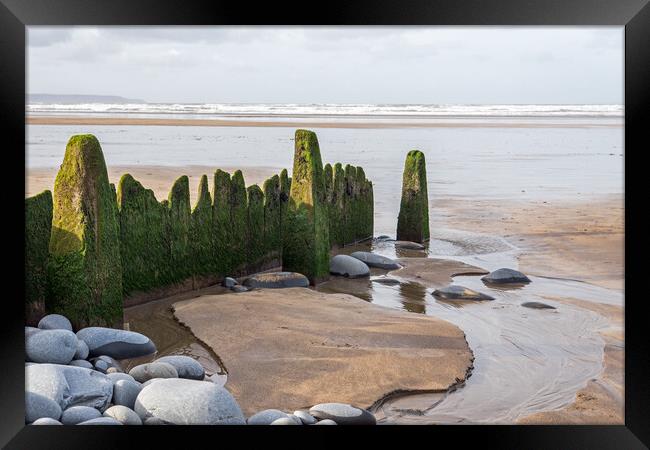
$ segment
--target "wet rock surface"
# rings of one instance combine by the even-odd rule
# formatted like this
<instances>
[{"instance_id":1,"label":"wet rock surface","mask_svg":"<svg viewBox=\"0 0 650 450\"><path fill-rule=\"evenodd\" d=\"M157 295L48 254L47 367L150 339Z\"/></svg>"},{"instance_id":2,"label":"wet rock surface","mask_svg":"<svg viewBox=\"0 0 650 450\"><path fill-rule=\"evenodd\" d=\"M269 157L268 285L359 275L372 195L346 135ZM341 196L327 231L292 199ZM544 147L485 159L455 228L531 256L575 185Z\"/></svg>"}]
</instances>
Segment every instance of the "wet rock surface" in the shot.
<instances>
[{"instance_id":1,"label":"wet rock surface","mask_svg":"<svg viewBox=\"0 0 650 450\"><path fill-rule=\"evenodd\" d=\"M309 287L309 280L302 274L294 272L274 272L272 273L268 273L258 274L247 278L243 283L246 286L252 288L280 288L303 287Z\"/></svg>"},{"instance_id":2,"label":"wet rock surface","mask_svg":"<svg viewBox=\"0 0 650 450\"><path fill-rule=\"evenodd\" d=\"M459 285L451 285L444 288L437 289L431 294L434 296L441 299L450 300L468 300L473 301L494 300L494 297L470 289Z\"/></svg>"}]
</instances>

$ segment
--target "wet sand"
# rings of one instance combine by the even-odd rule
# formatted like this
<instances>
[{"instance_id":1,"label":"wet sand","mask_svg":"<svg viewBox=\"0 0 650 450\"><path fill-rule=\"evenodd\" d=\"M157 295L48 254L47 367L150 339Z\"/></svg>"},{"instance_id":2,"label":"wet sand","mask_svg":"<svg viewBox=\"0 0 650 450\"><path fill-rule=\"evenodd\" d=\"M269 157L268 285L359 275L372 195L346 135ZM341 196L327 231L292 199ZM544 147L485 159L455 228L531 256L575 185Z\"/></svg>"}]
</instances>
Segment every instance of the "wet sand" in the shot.
<instances>
[{"instance_id":1,"label":"wet sand","mask_svg":"<svg viewBox=\"0 0 650 450\"><path fill-rule=\"evenodd\" d=\"M281 169L269 167L216 167L195 165L178 167L173 166L139 165L130 166L107 166L110 183L117 184L123 174L129 173L146 188L153 190L156 197L159 201L166 199L175 180L182 175L187 175L189 179L191 205L196 201L199 182L202 175L208 175L210 190L214 171L218 168L231 174L238 169L242 171L247 186L257 184L261 187L264 181L275 174L279 174ZM35 195L46 189L53 190L54 183L58 170L58 168L33 168L26 171L26 198Z\"/></svg>"},{"instance_id":2,"label":"wet sand","mask_svg":"<svg viewBox=\"0 0 650 450\"><path fill-rule=\"evenodd\" d=\"M521 250L518 260L519 268L527 274L545 277L555 277L579 281L608 289L621 295L624 291L624 206L622 194L569 201L545 201L523 202L514 200L504 201L477 201L460 198L439 200L432 202L440 214L432 220L449 228L500 235ZM620 305L613 305L575 299L557 292L557 295L546 295L548 299L594 312L607 319L610 325L598 332L605 342L602 373L592 379L576 395L575 402L565 408L534 414L520 419L517 423L536 424L624 424L624 308Z\"/></svg>"},{"instance_id":3,"label":"wet sand","mask_svg":"<svg viewBox=\"0 0 650 450\"><path fill-rule=\"evenodd\" d=\"M459 121L449 121L449 119L436 119L417 122L418 117L392 121L381 119L353 121L349 119L318 121L312 116L296 116L299 120L284 120L267 116L259 116L267 119L271 118L274 120L256 120L247 116L230 119L165 118L103 117L61 116L49 115L47 116L28 116L25 122L29 125L101 125L124 126L128 125L147 126L194 126L217 127L249 127L328 128L369 129L410 128L556 128L577 128L622 127L620 122L595 123L591 120L572 123L560 120L546 122L536 121L535 118L497 121L483 118L464 118Z\"/></svg>"},{"instance_id":4,"label":"wet sand","mask_svg":"<svg viewBox=\"0 0 650 450\"><path fill-rule=\"evenodd\" d=\"M464 380L471 368L472 355L461 329L443 320L376 306L348 294L326 294L304 288L292 288L283 290L263 289L244 293L202 297L174 304L174 316L200 339L220 354L228 373L228 387L247 415L268 408L290 411L323 402L344 402L368 408L387 394L397 391L429 391L444 392L451 386Z\"/></svg>"},{"instance_id":5,"label":"wet sand","mask_svg":"<svg viewBox=\"0 0 650 450\"><path fill-rule=\"evenodd\" d=\"M543 201L539 200L521 201L516 199L498 200L472 200L464 198L442 199L432 199L432 229L439 225L455 229L498 235L523 251L518 260L520 270L531 275L579 280L610 289L623 290L624 274L624 206L622 194L569 201Z\"/></svg>"}]
</instances>

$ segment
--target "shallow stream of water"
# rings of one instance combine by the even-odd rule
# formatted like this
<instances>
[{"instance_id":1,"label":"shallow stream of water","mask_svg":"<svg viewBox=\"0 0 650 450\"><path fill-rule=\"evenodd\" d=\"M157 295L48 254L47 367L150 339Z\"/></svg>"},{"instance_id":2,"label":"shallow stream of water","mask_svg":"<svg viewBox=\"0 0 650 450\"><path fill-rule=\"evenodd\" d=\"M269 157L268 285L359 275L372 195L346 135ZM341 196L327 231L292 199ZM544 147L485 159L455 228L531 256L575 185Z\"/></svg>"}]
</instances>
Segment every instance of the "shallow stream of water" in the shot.
<instances>
[{"instance_id":1,"label":"shallow stream of water","mask_svg":"<svg viewBox=\"0 0 650 450\"><path fill-rule=\"evenodd\" d=\"M477 275L455 277L453 282L493 296L495 301L476 302L441 301L432 296L433 288L398 277L400 273L373 269L370 278L352 279L337 277L318 286L318 291L348 293L380 306L435 316L453 323L463 330L475 357L472 375L452 393L408 393L387 398L373 409L381 423L511 423L528 414L560 408L572 403L577 391L602 371L604 342L597 331L608 326L608 321L597 313L551 300L547 297L559 297L622 305L622 293L571 280L531 277L532 284L508 289L485 285ZM210 375L215 373L222 383L226 381L226 369L217 356L174 319L170 308L174 302L204 294L217 294L230 292L218 286L131 308L125 310L125 319L131 330L142 332L153 339L159 350L158 356L166 354L188 354L198 359ZM504 267L517 268L518 250L500 238L450 230L440 230L435 233L426 251L400 250L395 248L391 241L376 241L342 249L343 254L364 248L394 258L432 257L457 260L489 270ZM542 310L523 307L522 302L540 301L558 309Z\"/></svg>"}]
</instances>

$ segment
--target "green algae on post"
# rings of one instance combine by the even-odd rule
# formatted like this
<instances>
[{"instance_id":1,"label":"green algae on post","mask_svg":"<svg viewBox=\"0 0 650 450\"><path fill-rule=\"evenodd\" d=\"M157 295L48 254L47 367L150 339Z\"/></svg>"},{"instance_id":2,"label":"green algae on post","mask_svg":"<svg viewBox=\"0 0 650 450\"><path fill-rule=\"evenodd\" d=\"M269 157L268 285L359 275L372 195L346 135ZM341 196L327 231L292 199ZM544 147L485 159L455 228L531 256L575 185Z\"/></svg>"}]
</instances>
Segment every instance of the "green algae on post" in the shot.
<instances>
[{"instance_id":1,"label":"green algae on post","mask_svg":"<svg viewBox=\"0 0 650 450\"><path fill-rule=\"evenodd\" d=\"M66 315L77 329L89 325L107 326L121 326L123 314L122 287L122 272L119 237L119 227L116 216L117 208L113 192L110 186L105 162L101 147L95 135L73 135L67 143L64 159L56 178L54 187L52 229L49 246L47 311Z\"/></svg>"},{"instance_id":2,"label":"green algae on post","mask_svg":"<svg viewBox=\"0 0 650 450\"><path fill-rule=\"evenodd\" d=\"M125 297L137 292L144 292L170 283L168 270L170 255L168 237L167 218L168 212L167 208L158 202L152 190L145 188L129 174L124 174L119 181L117 191L117 203L119 210L119 222L120 250L123 273L122 278L123 290Z\"/></svg>"},{"instance_id":3,"label":"green algae on post","mask_svg":"<svg viewBox=\"0 0 650 450\"><path fill-rule=\"evenodd\" d=\"M269 261L281 259L282 245L282 236L281 232L282 218L282 209L283 205L280 178L277 174L266 180L263 185L264 205L264 247L265 258Z\"/></svg>"},{"instance_id":4,"label":"green algae on post","mask_svg":"<svg viewBox=\"0 0 650 450\"><path fill-rule=\"evenodd\" d=\"M217 274L222 276L226 276L230 274L232 266L230 243L232 230L232 226L230 218L230 204L231 178L228 173L218 169L214 175L213 184L212 227L214 260L216 265L215 269Z\"/></svg>"},{"instance_id":5,"label":"green algae on post","mask_svg":"<svg viewBox=\"0 0 650 450\"><path fill-rule=\"evenodd\" d=\"M407 155L405 163L403 175L402 194L399 214L398 218L397 235L398 240L410 241L422 243L429 239L429 224L426 167L424 154L418 150L412 150Z\"/></svg>"},{"instance_id":6,"label":"green algae on post","mask_svg":"<svg viewBox=\"0 0 650 450\"><path fill-rule=\"evenodd\" d=\"M262 264L265 256L264 223L264 193L258 185L252 185L247 188L248 215L246 231L247 233L246 239L247 243L247 258L245 262L252 267L256 267Z\"/></svg>"},{"instance_id":7,"label":"green algae on post","mask_svg":"<svg viewBox=\"0 0 650 450\"><path fill-rule=\"evenodd\" d=\"M48 189L36 195L25 199L25 311L27 324L35 327L41 317L46 314L45 305L47 290L47 265L49 253L49 245L52 223L53 206L52 194Z\"/></svg>"},{"instance_id":8,"label":"green algae on post","mask_svg":"<svg viewBox=\"0 0 650 450\"><path fill-rule=\"evenodd\" d=\"M248 260L248 210L247 193L243 175L240 170L236 170L233 174L231 180L231 188L229 201L230 207L231 234L230 245L230 254L232 266L231 270L236 274L243 273Z\"/></svg>"},{"instance_id":9,"label":"green algae on post","mask_svg":"<svg viewBox=\"0 0 650 450\"><path fill-rule=\"evenodd\" d=\"M208 180L206 175L202 175L199 185L197 202L191 212L190 231L191 261L193 269L193 275L208 275L216 273L216 266L214 258L214 246L212 236L213 227L212 222L212 201L208 186Z\"/></svg>"},{"instance_id":10,"label":"green algae on post","mask_svg":"<svg viewBox=\"0 0 650 450\"><path fill-rule=\"evenodd\" d=\"M332 246L338 246L342 247L345 243L344 235L345 231L345 217L344 219L345 210L346 188L344 171L341 163L335 163L333 170L333 181L331 199L329 207L329 219L330 241Z\"/></svg>"},{"instance_id":11,"label":"green algae on post","mask_svg":"<svg viewBox=\"0 0 650 450\"><path fill-rule=\"evenodd\" d=\"M192 275L191 264L191 251L189 235L191 211L189 187L189 178L185 175L178 178L174 183L168 197L169 219L169 236L171 259L171 272L172 282L181 281Z\"/></svg>"},{"instance_id":12,"label":"green algae on post","mask_svg":"<svg viewBox=\"0 0 650 450\"><path fill-rule=\"evenodd\" d=\"M315 284L327 278L329 274L329 238L327 210L323 202L325 186L323 176L323 170L318 141L315 133L307 130L297 130L295 134L295 148L287 224L283 248L283 267L285 271L292 271L301 273L308 277L311 283Z\"/></svg>"}]
</instances>

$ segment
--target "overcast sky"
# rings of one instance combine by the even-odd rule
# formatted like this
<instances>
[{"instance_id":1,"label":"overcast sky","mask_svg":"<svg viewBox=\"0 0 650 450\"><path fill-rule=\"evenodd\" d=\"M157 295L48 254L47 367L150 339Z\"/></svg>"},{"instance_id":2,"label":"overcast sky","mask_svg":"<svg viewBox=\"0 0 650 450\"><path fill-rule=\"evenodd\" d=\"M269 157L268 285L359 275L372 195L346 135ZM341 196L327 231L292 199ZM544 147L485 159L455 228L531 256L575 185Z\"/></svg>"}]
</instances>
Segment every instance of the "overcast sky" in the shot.
<instances>
[{"instance_id":1,"label":"overcast sky","mask_svg":"<svg viewBox=\"0 0 650 450\"><path fill-rule=\"evenodd\" d=\"M28 31L28 93L115 95L155 102L340 103L510 103L623 104L623 27L260 27L29 27Z\"/></svg>"}]
</instances>

